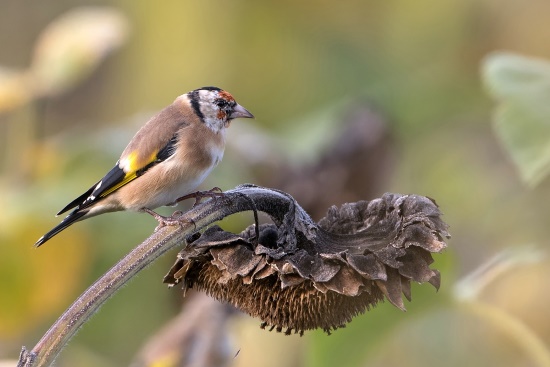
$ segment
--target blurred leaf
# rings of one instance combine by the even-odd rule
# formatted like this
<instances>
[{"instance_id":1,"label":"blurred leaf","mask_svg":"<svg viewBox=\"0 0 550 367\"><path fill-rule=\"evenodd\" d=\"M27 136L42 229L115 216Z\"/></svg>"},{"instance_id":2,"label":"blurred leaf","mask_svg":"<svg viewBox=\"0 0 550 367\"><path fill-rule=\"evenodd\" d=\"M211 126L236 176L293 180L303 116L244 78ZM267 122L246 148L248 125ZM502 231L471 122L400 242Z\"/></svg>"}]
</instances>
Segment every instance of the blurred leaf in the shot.
<instances>
[{"instance_id":1,"label":"blurred leaf","mask_svg":"<svg viewBox=\"0 0 550 367\"><path fill-rule=\"evenodd\" d=\"M494 130L519 170L522 180L531 187L535 186L550 173L550 102L550 62L544 60L506 53L496 53L489 56L483 61L482 74L485 83L490 93L499 103L494 116Z\"/></svg>"},{"instance_id":2,"label":"blurred leaf","mask_svg":"<svg viewBox=\"0 0 550 367\"><path fill-rule=\"evenodd\" d=\"M129 31L127 21L123 14L111 8L105 7L81 7L69 11L55 20L44 30L36 44L33 61L31 67L31 74L34 80L37 95L55 95L63 92L73 87L91 74L91 73L109 53L123 44Z\"/></svg>"},{"instance_id":3,"label":"blurred leaf","mask_svg":"<svg viewBox=\"0 0 550 367\"><path fill-rule=\"evenodd\" d=\"M25 104L31 97L26 85L26 76L24 72L9 69L0 66L0 114L17 108Z\"/></svg>"}]
</instances>

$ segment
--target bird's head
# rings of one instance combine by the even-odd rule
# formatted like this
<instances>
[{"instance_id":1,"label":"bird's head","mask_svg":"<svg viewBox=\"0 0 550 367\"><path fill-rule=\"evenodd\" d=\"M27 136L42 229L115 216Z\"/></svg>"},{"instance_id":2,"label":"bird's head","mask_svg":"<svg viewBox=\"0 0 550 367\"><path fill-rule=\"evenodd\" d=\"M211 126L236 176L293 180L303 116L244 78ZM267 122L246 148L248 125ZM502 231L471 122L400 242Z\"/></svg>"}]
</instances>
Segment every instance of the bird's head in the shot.
<instances>
[{"instance_id":1,"label":"bird's head","mask_svg":"<svg viewBox=\"0 0 550 367\"><path fill-rule=\"evenodd\" d=\"M206 125L215 131L219 131L223 128L228 127L231 121L236 118L253 118L254 116L242 106L237 103L230 93L216 87L203 87L188 93L189 100L195 112L202 120Z\"/></svg>"}]
</instances>

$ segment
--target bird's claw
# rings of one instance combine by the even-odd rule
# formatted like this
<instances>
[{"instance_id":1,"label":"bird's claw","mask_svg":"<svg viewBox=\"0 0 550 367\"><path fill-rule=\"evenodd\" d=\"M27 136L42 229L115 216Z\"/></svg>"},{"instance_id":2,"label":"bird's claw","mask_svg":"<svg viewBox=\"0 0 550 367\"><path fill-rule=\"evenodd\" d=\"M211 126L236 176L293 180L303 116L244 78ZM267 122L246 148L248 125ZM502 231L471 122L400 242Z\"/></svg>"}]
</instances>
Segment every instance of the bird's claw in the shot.
<instances>
[{"instance_id":1,"label":"bird's claw","mask_svg":"<svg viewBox=\"0 0 550 367\"><path fill-rule=\"evenodd\" d=\"M183 228L183 223L191 223L196 226L195 222L193 220L187 219L182 218L182 212L178 211L174 212L171 216L163 216L150 209L146 208L141 208L140 211L147 213L155 218L160 224L155 228L155 232L156 231L163 227L168 226L173 226L178 225ZM210 190L204 191L199 191L192 193L186 195L179 198L173 203L168 205L175 205L181 201L191 198L195 198L195 204L194 202L193 207L197 206L203 198L208 197L213 200L217 200L217 198L224 197L225 195L223 191L219 187L215 187Z\"/></svg>"},{"instance_id":2,"label":"bird's claw","mask_svg":"<svg viewBox=\"0 0 550 367\"><path fill-rule=\"evenodd\" d=\"M218 187L215 187L210 190L204 191L199 191L192 193L186 195L181 197L176 200L176 203L187 199L193 198L195 199L195 203L193 204L193 208L198 205L201 201L203 198L208 197L214 200L218 198L223 197L225 196L224 192Z\"/></svg>"},{"instance_id":3,"label":"bird's claw","mask_svg":"<svg viewBox=\"0 0 550 367\"><path fill-rule=\"evenodd\" d=\"M147 208L142 208L140 211L147 213L154 217L160 224L155 228L155 232L162 228L166 226L179 226L183 228L183 223L191 223L195 225L194 221L187 219L181 218L184 213L180 211L176 211L170 216L163 216L159 214L154 211Z\"/></svg>"}]
</instances>

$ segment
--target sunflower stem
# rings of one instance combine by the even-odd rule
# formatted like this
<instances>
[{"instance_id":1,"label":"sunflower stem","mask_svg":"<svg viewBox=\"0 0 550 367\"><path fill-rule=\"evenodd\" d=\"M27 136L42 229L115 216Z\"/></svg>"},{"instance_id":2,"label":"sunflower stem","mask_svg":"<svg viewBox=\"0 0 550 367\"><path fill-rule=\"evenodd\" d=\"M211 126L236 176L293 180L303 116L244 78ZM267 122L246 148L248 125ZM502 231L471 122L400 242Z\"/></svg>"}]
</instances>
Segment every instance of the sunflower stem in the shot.
<instances>
[{"instance_id":1,"label":"sunflower stem","mask_svg":"<svg viewBox=\"0 0 550 367\"><path fill-rule=\"evenodd\" d=\"M180 226L166 226L161 228L134 249L94 283L68 308L43 336L33 349L29 351L23 346L17 367L42 367L51 365L62 349L88 319L95 314L108 298L113 295L139 272L165 253L178 245L183 244L188 236L225 217L235 213L251 210L250 200L254 202L256 208L273 216L277 217L286 210L292 201L291 197L270 189L249 185L242 185L232 190L225 192L223 196L214 200L210 200L198 205L182 215L177 217L180 221Z\"/></svg>"}]
</instances>

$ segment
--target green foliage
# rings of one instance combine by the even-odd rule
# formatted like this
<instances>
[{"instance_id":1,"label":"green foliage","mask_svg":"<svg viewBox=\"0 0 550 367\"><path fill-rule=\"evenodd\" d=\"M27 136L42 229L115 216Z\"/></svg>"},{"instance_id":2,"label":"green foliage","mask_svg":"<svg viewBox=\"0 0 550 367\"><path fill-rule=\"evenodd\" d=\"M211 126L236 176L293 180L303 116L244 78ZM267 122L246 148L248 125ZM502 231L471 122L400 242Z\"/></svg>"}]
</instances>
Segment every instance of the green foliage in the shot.
<instances>
[{"instance_id":1,"label":"green foliage","mask_svg":"<svg viewBox=\"0 0 550 367\"><path fill-rule=\"evenodd\" d=\"M550 61L508 53L496 53L489 56L484 60L482 72L484 81L489 91L499 104L494 115L494 126L495 132L517 167L524 182L532 188L541 182L550 172Z\"/></svg>"}]
</instances>

